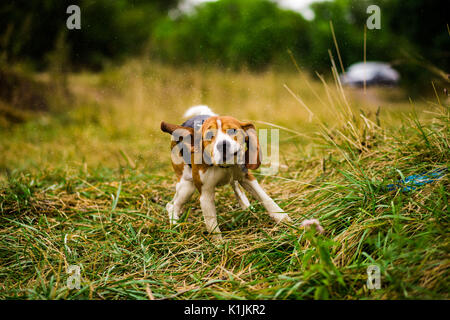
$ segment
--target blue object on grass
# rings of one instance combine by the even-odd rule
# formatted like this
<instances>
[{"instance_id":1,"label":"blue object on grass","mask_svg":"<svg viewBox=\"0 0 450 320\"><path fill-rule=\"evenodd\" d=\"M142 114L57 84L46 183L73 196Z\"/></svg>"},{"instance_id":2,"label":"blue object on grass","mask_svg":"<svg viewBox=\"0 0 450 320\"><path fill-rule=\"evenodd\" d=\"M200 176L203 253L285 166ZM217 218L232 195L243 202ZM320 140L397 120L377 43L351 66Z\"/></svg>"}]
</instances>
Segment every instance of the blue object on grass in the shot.
<instances>
[{"instance_id":1,"label":"blue object on grass","mask_svg":"<svg viewBox=\"0 0 450 320\"><path fill-rule=\"evenodd\" d=\"M398 180L396 184L391 184L387 185L387 190L390 191L400 188L405 192L414 190L418 187L431 183L442 178L445 174L448 168L439 168L441 169L436 169L421 175L412 175L405 178L406 179Z\"/></svg>"}]
</instances>

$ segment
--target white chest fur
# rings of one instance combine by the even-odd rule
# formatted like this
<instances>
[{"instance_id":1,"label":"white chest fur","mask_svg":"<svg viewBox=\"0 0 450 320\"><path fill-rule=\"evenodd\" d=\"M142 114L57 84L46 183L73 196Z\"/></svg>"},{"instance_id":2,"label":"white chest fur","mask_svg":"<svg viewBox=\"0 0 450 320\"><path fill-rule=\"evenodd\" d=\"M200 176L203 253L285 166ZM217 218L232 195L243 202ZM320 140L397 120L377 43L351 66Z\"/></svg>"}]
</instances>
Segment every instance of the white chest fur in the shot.
<instances>
[{"instance_id":1,"label":"white chest fur","mask_svg":"<svg viewBox=\"0 0 450 320\"><path fill-rule=\"evenodd\" d=\"M242 169L237 166L232 166L224 168L225 167L211 166L204 172L200 172L200 179L204 187L209 188L213 188L216 186L220 186L231 183L235 180L241 180L244 176Z\"/></svg>"}]
</instances>

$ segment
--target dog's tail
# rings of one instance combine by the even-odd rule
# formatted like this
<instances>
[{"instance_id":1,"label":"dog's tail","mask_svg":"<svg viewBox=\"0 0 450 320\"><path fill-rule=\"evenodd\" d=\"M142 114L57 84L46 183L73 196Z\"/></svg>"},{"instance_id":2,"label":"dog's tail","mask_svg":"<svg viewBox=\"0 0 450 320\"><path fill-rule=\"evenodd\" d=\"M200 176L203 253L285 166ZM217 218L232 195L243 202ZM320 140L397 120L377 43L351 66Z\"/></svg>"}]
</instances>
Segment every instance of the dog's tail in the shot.
<instances>
[{"instance_id":1,"label":"dog's tail","mask_svg":"<svg viewBox=\"0 0 450 320\"><path fill-rule=\"evenodd\" d=\"M204 115L213 116L217 116L217 114L212 111L208 106L204 105L196 105L198 106L193 106L188 109L184 114L183 117L186 118L190 118L195 116Z\"/></svg>"}]
</instances>

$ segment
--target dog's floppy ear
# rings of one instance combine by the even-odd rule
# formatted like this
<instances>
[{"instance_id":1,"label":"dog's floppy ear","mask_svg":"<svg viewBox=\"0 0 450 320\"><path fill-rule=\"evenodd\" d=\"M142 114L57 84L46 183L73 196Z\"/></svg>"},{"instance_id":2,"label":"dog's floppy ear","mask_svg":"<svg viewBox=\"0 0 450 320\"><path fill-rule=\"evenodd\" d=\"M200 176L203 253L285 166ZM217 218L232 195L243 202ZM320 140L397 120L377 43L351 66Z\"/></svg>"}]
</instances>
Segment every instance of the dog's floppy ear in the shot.
<instances>
[{"instance_id":1,"label":"dog's floppy ear","mask_svg":"<svg viewBox=\"0 0 450 320\"><path fill-rule=\"evenodd\" d=\"M258 169L261 164L261 160L260 147L258 138L255 126L251 122L241 123L241 128L245 131L246 135L245 139L246 141L247 149L245 155L245 165L247 169L255 170Z\"/></svg>"},{"instance_id":2,"label":"dog's floppy ear","mask_svg":"<svg viewBox=\"0 0 450 320\"><path fill-rule=\"evenodd\" d=\"M180 126L181 125L172 124L162 121L160 126L162 131L171 134L176 130L178 129L182 129L187 130L187 131L189 134L193 134L193 128Z\"/></svg>"},{"instance_id":3,"label":"dog's floppy ear","mask_svg":"<svg viewBox=\"0 0 450 320\"><path fill-rule=\"evenodd\" d=\"M184 137L189 135L193 136L194 132L194 129L190 127L186 127L174 124L172 124L162 121L160 126L162 131L170 134L174 137L176 141L178 141L180 137Z\"/></svg>"},{"instance_id":4,"label":"dog's floppy ear","mask_svg":"<svg viewBox=\"0 0 450 320\"><path fill-rule=\"evenodd\" d=\"M174 124L172 124L162 121L160 126L162 131L168 133L172 135L173 141L178 142L182 141L186 142L189 141L190 143L190 149L193 150L194 144L194 129L190 127L186 127Z\"/></svg>"}]
</instances>

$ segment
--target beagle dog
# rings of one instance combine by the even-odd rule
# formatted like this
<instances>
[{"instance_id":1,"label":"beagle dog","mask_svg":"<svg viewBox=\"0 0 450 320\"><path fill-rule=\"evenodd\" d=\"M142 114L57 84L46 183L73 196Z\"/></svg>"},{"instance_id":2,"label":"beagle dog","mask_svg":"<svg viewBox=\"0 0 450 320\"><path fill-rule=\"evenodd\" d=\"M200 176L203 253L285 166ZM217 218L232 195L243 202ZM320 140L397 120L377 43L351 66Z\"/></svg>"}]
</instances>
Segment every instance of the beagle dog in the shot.
<instances>
[{"instance_id":1,"label":"beagle dog","mask_svg":"<svg viewBox=\"0 0 450 320\"><path fill-rule=\"evenodd\" d=\"M172 165L178 179L175 196L166 206L171 224L176 224L182 211L182 206L190 199L196 188L200 193L200 203L206 226L207 231L213 235L213 239L221 239L221 232L217 222L216 211L214 200L216 186L231 184L238 201L243 209L247 209L250 205L249 201L240 187L241 186L262 203L270 215L277 223L282 221L287 222L291 221L290 217L270 198L249 171L257 169L261 163L260 147L255 127L251 122L242 122L230 116L219 116L211 111L207 106L197 106L189 108L184 116L190 118L182 124L178 125L161 122L161 130L172 135L171 150Z\"/></svg>"}]
</instances>

